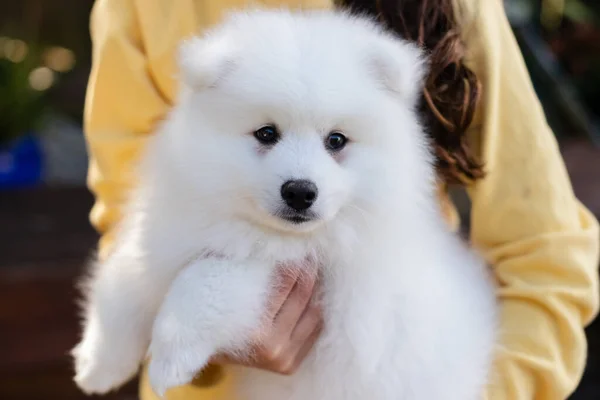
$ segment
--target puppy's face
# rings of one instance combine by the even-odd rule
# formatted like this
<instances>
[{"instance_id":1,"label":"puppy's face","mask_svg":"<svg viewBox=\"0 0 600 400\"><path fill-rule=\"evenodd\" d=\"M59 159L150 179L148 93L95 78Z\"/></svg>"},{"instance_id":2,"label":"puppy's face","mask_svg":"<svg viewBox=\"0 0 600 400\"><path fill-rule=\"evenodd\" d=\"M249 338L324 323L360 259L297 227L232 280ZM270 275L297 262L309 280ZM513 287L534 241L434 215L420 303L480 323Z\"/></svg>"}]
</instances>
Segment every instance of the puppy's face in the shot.
<instances>
[{"instance_id":1,"label":"puppy's face","mask_svg":"<svg viewBox=\"0 0 600 400\"><path fill-rule=\"evenodd\" d=\"M302 18L280 13L257 13L234 19L212 38L189 43L183 50L183 65L187 86L173 117L182 121L181 154L193 166L192 184L210 195L216 210L279 230L305 233L333 220L344 210L368 211L371 206L382 206L391 190L389 186L399 161L411 162L410 149L418 147L419 124L413 110L418 86L420 61L418 51L403 43L393 43L391 39L372 31L364 32L372 27L341 16ZM362 44L346 45L335 40L335 32L364 39ZM267 22L278 27L279 37L262 30ZM387 74L402 72L402 81L395 80ZM407 156L394 150L404 147L408 150ZM311 36L320 31L323 37ZM396 52L391 57L385 50Z\"/></svg>"},{"instance_id":2,"label":"puppy's face","mask_svg":"<svg viewBox=\"0 0 600 400\"><path fill-rule=\"evenodd\" d=\"M281 109L280 118L269 118L267 123L251 130L243 140L248 152L247 158L254 158L252 170L246 172L245 189L251 199L246 209L247 215L259 222L267 223L281 229L305 231L313 229L321 224L334 218L341 208L348 203L356 184L357 179L350 167L353 142L348 132L334 126L327 127L320 124L298 121L295 125L286 111Z\"/></svg>"}]
</instances>

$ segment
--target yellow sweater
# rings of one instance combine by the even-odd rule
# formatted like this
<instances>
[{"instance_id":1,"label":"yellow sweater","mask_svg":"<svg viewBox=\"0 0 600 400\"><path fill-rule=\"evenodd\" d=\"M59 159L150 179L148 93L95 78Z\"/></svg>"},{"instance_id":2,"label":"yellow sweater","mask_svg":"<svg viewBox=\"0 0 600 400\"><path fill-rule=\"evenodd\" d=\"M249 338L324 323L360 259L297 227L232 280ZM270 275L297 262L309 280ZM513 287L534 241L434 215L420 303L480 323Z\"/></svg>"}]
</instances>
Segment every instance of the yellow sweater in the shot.
<instances>
[{"instance_id":1,"label":"yellow sweater","mask_svg":"<svg viewBox=\"0 0 600 400\"><path fill-rule=\"evenodd\" d=\"M498 293L502 309L501 344L487 397L492 400L565 399L578 384L586 361L586 341L583 328L596 315L598 308L598 274L599 238L597 221L575 198L554 137L547 124L506 18L501 0L458 0L465 23L464 34L468 47L469 65L482 79L484 95L472 127L472 142L486 164L489 176L468 188L472 206L472 240L484 253L494 270L501 287ZM179 40L218 21L224 10L245 5L246 0L97 0L92 16L93 66L86 103L86 131L91 159L89 184L97 199L91 214L92 223L103 235L100 245L100 253L105 255L126 194L133 183L132 166L155 124L165 115L175 96L176 87L174 53ZM226 371L212 368L192 385L175 389L168 393L168 400L232 399L227 393L230 378ZM273 6L330 7L329 0L262 0L262 4ZM452 224L457 225L456 213L442 190L441 201ZM143 373L141 389L142 400L155 400Z\"/></svg>"}]
</instances>

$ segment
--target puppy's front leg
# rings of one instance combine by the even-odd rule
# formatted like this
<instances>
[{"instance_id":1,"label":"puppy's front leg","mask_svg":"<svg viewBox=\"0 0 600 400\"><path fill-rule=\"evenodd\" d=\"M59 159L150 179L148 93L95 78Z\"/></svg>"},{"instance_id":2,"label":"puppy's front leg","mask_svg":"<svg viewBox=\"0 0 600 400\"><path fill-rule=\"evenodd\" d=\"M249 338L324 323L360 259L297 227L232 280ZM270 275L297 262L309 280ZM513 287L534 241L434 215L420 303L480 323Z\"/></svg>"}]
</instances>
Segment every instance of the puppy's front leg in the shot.
<instances>
[{"instance_id":1,"label":"puppy's front leg","mask_svg":"<svg viewBox=\"0 0 600 400\"><path fill-rule=\"evenodd\" d=\"M149 268L148 263L134 256L135 252L120 249L102 264L97 266L94 276L90 279L85 295L85 316L83 337L72 353L75 360L75 381L80 388L87 393L105 393L122 385L137 373L139 366L145 355L150 341L150 332L158 309L171 281L176 275L180 268L168 266L161 268Z\"/></svg>"},{"instance_id":2,"label":"puppy's front leg","mask_svg":"<svg viewBox=\"0 0 600 400\"><path fill-rule=\"evenodd\" d=\"M154 323L150 349L149 379L154 390L161 398L167 389L187 383L206 365L210 357L219 351L236 352L243 352L248 345L252 334L259 329L272 283L272 266L254 262L236 262L214 259L204 259L195 261L180 273L171 286Z\"/></svg>"}]
</instances>

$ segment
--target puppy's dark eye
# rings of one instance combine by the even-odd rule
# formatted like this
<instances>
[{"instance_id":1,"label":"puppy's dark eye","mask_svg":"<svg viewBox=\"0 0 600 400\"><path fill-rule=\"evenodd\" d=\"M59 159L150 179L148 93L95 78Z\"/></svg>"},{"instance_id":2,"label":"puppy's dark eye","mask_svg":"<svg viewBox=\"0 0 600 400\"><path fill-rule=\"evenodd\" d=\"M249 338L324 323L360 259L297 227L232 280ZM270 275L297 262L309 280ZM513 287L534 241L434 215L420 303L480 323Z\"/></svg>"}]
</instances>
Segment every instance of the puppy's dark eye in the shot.
<instances>
[{"instance_id":1,"label":"puppy's dark eye","mask_svg":"<svg viewBox=\"0 0 600 400\"><path fill-rule=\"evenodd\" d=\"M272 145L276 143L279 139L280 135L276 127L272 125L266 125L255 131L254 134L255 138L262 144L267 145Z\"/></svg>"},{"instance_id":2,"label":"puppy's dark eye","mask_svg":"<svg viewBox=\"0 0 600 400\"><path fill-rule=\"evenodd\" d=\"M331 132L325 140L325 147L330 151L336 152L342 150L345 146L347 144L348 140L346 136L339 132Z\"/></svg>"}]
</instances>

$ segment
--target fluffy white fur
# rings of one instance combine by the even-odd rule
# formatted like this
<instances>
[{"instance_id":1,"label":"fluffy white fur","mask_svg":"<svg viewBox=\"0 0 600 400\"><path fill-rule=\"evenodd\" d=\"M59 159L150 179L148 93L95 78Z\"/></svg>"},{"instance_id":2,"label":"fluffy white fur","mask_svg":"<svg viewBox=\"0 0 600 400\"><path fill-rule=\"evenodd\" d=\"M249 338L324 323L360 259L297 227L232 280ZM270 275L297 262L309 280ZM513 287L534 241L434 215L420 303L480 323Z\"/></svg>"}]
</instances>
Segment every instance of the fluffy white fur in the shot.
<instances>
[{"instance_id":1,"label":"fluffy white fur","mask_svg":"<svg viewBox=\"0 0 600 400\"><path fill-rule=\"evenodd\" d=\"M242 399L269 400L451 400L478 400L487 381L496 328L494 289L483 263L447 229L436 203L433 161L415 110L425 64L417 47L387 35L366 19L328 12L298 14L282 11L257 11L234 14L204 37L192 39L183 45L180 58L183 87L176 106L152 141L140 169L140 186L134 193L111 255L96 268L87 288L83 339L74 351L77 384L88 393L105 393L129 380L149 353L151 384L161 396L166 389L189 382L217 350L244 354L260 325L278 264L287 263L303 267L308 256L320 267L325 327L323 334L297 373L290 378L246 368L234 369ZM276 216L283 204L279 187L289 179L307 179L317 183L319 194L312 208L319 218L303 224L292 224ZM251 132L273 122L282 133L281 141L269 148L260 145ZM332 155L324 146L324 138L333 130L342 131L351 141L341 152Z\"/></svg>"}]
</instances>

